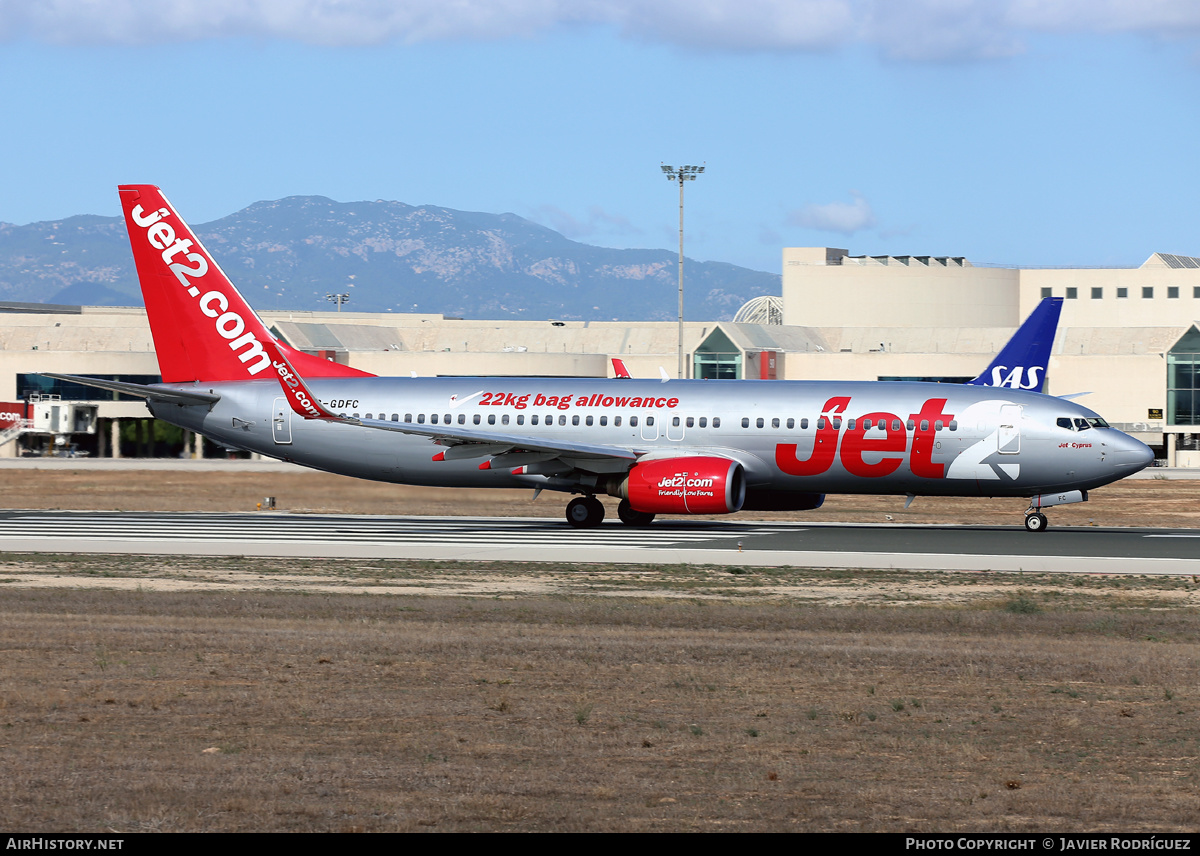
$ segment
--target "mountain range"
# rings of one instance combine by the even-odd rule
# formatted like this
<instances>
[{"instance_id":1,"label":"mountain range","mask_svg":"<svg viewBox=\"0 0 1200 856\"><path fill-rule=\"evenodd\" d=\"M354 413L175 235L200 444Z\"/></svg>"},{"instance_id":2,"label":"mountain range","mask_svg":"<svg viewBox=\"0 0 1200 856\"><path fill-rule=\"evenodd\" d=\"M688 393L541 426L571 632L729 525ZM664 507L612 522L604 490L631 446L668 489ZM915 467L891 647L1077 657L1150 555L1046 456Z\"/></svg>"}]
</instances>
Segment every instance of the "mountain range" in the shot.
<instances>
[{"instance_id":1,"label":"mountain range","mask_svg":"<svg viewBox=\"0 0 1200 856\"><path fill-rule=\"evenodd\" d=\"M489 214L385 201L341 203L322 197L298 196L256 203L227 217L193 227L206 247L254 307L264 309L329 310L328 293L348 293L347 310L436 313L467 318L594 320L673 320L678 312L678 255L666 250L601 248L573 241L554 231L513 214ZM141 305L141 299L123 218L84 215L22 226L0 223L0 301L96 305ZM745 301L762 294L780 294L780 276L722 262L685 262L686 316L696 320L728 320Z\"/></svg>"}]
</instances>

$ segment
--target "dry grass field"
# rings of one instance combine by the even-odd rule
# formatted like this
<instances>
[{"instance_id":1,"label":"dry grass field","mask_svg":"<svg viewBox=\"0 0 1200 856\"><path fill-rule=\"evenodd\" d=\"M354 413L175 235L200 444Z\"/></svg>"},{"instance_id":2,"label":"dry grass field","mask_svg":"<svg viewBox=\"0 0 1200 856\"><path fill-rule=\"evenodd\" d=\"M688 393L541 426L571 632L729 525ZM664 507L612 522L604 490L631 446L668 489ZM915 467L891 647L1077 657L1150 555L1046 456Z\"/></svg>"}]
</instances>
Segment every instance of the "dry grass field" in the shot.
<instances>
[{"instance_id":1,"label":"dry grass field","mask_svg":"<svg viewBox=\"0 0 1200 856\"><path fill-rule=\"evenodd\" d=\"M1192 578L928 573L644 566L480 564L0 554L0 827L14 831L742 831L1194 831L1200 823L1200 585ZM560 514L561 502L466 492L420 492L314 474L25 473L22 497L35 477L44 507L248 510L266 494L286 508L383 513ZM1200 483L1148 481L1097 490L1079 525L1196 525ZM899 499L842 498L813 519L902 519ZM917 501L912 515L1020 515L1020 503Z\"/></svg>"}]
</instances>

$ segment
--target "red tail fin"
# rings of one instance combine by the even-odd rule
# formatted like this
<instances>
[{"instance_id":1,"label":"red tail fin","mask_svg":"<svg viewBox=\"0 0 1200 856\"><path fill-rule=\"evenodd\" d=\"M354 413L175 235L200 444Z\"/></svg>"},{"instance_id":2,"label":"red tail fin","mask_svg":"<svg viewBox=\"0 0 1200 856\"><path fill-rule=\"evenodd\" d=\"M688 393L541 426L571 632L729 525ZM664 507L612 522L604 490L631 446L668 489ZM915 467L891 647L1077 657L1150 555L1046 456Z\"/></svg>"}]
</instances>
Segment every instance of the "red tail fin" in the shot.
<instances>
[{"instance_id":1,"label":"red tail fin","mask_svg":"<svg viewBox=\"0 0 1200 856\"><path fill-rule=\"evenodd\" d=\"M277 349L308 377L371 376L362 371L299 352L274 338L180 216L176 213L159 188L151 185L127 185L118 187L163 380L167 382L269 379L272 360L262 343L274 340Z\"/></svg>"}]
</instances>

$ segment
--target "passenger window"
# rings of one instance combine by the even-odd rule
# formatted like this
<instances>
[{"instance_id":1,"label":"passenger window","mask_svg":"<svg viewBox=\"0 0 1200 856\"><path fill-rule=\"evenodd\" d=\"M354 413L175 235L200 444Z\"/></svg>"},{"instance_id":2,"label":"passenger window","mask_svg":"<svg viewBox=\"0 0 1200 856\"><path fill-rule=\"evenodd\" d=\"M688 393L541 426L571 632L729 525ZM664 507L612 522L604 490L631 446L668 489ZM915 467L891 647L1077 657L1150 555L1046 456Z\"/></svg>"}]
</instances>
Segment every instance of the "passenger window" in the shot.
<instances>
[{"instance_id":1,"label":"passenger window","mask_svg":"<svg viewBox=\"0 0 1200 856\"><path fill-rule=\"evenodd\" d=\"M906 422L906 427L909 432L915 429L915 424L914 420L910 418Z\"/></svg>"},{"instance_id":2,"label":"passenger window","mask_svg":"<svg viewBox=\"0 0 1200 856\"><path fill-rule=\"evenodd\" d=\"M523 414L518 414L516 420L516 425L523 425L525 418Z\"/></svg>"},{"instance_id":3,"label":"passenger window","mask_svg":"<svg viewBox=\"0 0 1200 856\"><path fill-rule=\"evenodd\" d=\"M855 426L855 420L856 419L852 418L847 421L847 430L854 430ZM836 426L836 421L835 424Z\"/></svg>"},{"instance_id":4,"label":"passenger window","mask_svg":"<svg viewBox=\"0 0 1200 856\"><path fill-rule=\"evenodd\" d=\"M690 428L694 426L694 418L690 416L686 418L686 427ZM678 424L678 420L676 418L676 424Z\"/></svg>"},{"instance_id":5,"label":"passenger window","mask_svg":"<svg viewBox=\"0 0 1200 856\"><path fill-rule=\"evenodd\" d=\"M756 427L760 429L764 427L764 418L760 417L756 419Z\"/></svg>"},{"instance_id":6,"label":"passenger window","mask_svg":"<svg viewBox=\"0 0 1200 856\"><path fill-rule=\"evenodd\" d=\"M749 418L743 417L741 421L741 428L749 428Z\"/></svg>"},{"instance_id":7,"label":"passenger window","mask_svg":"<svg viewBox=\"0 0 1200 856\"><path fill-rule=\"evenodd\" d=\"M495 414L488 414L488 425L495 425L496 421L496 417Z\"/></svg>"},{"instance_id":8,"label":"passenger window","mask_svg":"<svg viewBox=\"0 0 1200 856\"><path fill-rule=\"evenodd\" d=\"M614 427L620 427L622 423L622 416L616 416L613 421Z\"/></svg>"},{"instance_id":9,"label":"passenger window","mask_svg":"<svg viewBox=\"0 0 1200 856\"><path fill-rule=\"evenodd\" d=\"M460 413L457 418L457 422L461 425L465 424L466 420L465 414Z\"/></svg>"},{"instance_id":10,"label":"passenger window","mask_svg":"<svg viewBox=\"0 0 1200 856\"><path fill-rule=\"evenodd\" d=\"M712 428L719 428L721 424L720 417L714 417L712 421Z\"/></svg>"},{"instance_id":11,"label":"passenger window","mask_svg":"<svg viewBox=\"0 0 1200 856\"><path fill-rule=\"evenodd\" d=\"M430 420L431 424L438 424L439 420L439 416L436 413L431 415Z\"/></svg>"},{"instance_id":12,"label":"passenger window","mask_svg":"<svg viewBox=\"0 0 1200 856\"><path fill-rule=\"evenodd\" d=\"M373 417L372 413L367 413L365 416L366 419L372 419Z\"/></svg>"},{"instance_id":13,"label":"passenger window","mask_svg":"<svg viewBox=\"0 0 1200 856\"><path fill-rule=\"evenodd\" d=\"M795 422L794 418L787 418L786 426L789 430L795 428Z\"/></svg>"},{"instance_id":14,"label":"passenger window","mask_svg":"<svg viewBox=\"0 0 1200 856\"><path fill-rule=\"evenodd\" d=\"M539 415L535 414L531 416L531 424L535 426L539 424Z\"/></svg>"},{"instance_id":15,"label":"passenger window","mask_svg":"<svg viewBox=\"0 0 1200 856\"><path fill-rule=\"evenodd\" d=\"M672 427L680 427L680 417L677 416L672 418Z\"/></svg>"},{"instance_id":16,"label":"passenger window","mask_svg":"<svg viewBox=\"0 0 1200 856\"><path fill-rule=\"evenodd\" d=\"M413 422L412 421L412 414L408 413L406 413L404 418L404 422L409 423Z\"/></svg>"},{"instance_id":17,"label":"passenger window","mask_svg":"<svg viewBox=\"0 0 1200 856\"><path fill-rule=\"evenodd\" d=\"M935 431L939 431L943 430L944 424L941 419L940 420L935 421Z\"/></svg>"},{"instance_id":18,"label":"passenger window","mask_svg":"<svg viewBox=\"0 0 1200 856\"><path fill-rule=\"evenodd\" d=\"M638 423L638 416L632 416L629 421L630 427L637 427Z\"/></svg>"},{"instance_id":19,"label":"passenger window","mask_svg":"<svg viewBox=\"0 0 1200 856\"><path fill-rule=\"evenodd\" d=\"M505 425L509 425L510 419L509 414L503 414L501 418L501 424Z\"/></svg>"},{"instance_id":20,"label":"passenger window","mask_svg":"<svg viewBox=\"0 0 1200 856\"><path fill-rule=\"evenodd\" d=\"M473 424L479 425L481 421L481 417L480 414L473 414Z\"/></svg>"},{"instance_id":21,"label":"passenger window","mask_svg":"<svg viewBox=\"0 0 1200 856\"><path fill-rule=\"evenodd\" d=\"M649 415L646 419L646 426L653 426L655 423L655 417Z\"/></svg>"},{"instance_id":22,"label":"passenger window","mask_svg":"<svg viewBox=\"0 0 1200 856\"><path fill-rule=\"evenodd\" d=\"M601 416L599 422L600 426L603 427L607 426L608 422L608 416Z\"/></svg>"},{"instance_id":23,"label":"passenger window","mask_svg":"<svg viewBox=\"0 0 1200 856\"><path fill-rule=\"evenodd\" d=\"M699 428L707 428L707 417L699 417Z\"/></svg>"},{"instance_id":24,"label":"passenger window","mask_svg":"<svg viewBox=\"0 0 1200 856\"><path fill-rule=\"evenodd\" d=\"M560 415L558 421L559 426L566 426L566 415Z\"/></svg>"},{"instance_id":25,"label":"passenger window","mask_svg":"<svg viewBox=\"0 0 1200 856\"><path fill-rule=\"evenodd\" d=\"M920 424L920 430L924 432L929 430L929 420L922 420Z\"/></svg>"},{"instance_id":26,"label":"passenger window","mask_svg":"<svg viewBox=\"0 0 1200 856\"><path fill-rule=\"evenodd\" d=\"M836 416L832 419L833 426L835 430L840 430L842 421L840 417Z\"/></svg>"},{"instance_id":27,"label":"passenger window","mask_svg":"<svg viewBox=\"0 0 1200 856\"><path fill-rule=\"evenodd\" d=\"M443 421L443 423L449 425L452 421L452 414L445 414Z\"/></svg>"},{"instance_id":28,"label":"passenger window","mask_svg":"<svg viewBox=\"0 0 1200 856\"><path fill-rule=\"evenodd\" d=\"M800 425L802 430L807 430L809 426L809 420L806 418L802 418Z\"/></svg>"},{"instance_id":29,"label":"passenger window","mask_svg":"<svg viewBox=\"0 0 1200 856\"><path fill-rule=\"evenodd\" d=\"M826 426L826 419L823 417L819 417L817 421L817 430L824 430Z\"/></svg>"},{"instance_id":30,"label":"passenger window","mask_svg":"<svg viewBox=\"0 0 1200 856\"><path fill-rule=\"evenodd\" d=\"M902 428L902 424L899 419L892 420L892 430L896 432L900 431Z\"/></svg>"},{"instance_id":31,"label":"passenger window","mask_svg":"<svg viewBox=\"0 0 1200 856\"><path fill-rule=\"evenodd\" d=\"M577 427L580 423L580 418L577 414L572 417L572 425Z\"/></svg>"},{"instance_id":32,"label":"passenger window","mask_svg":"<svg viewBox=\"0 0 1200 856\"><path fill-rule=\"evenodd\" d=\"M586 416L585 423L588 427L593 425L593 416L589 415L590 416Z\"/></svg>"},{"instance_id":33,"label":"passenger window","mask_svg":"<svg viewBox=\"0 0 1200 856\"><path fill-rule=\"evenodd\" d=\"M948 426L950 431L957 431L958 425L957 420L951 420Z\"/></svg>"},{"instance_id":34,"label":"passenger window","mask_svg":"<svg viewBox=\"0 0 1200 856\"><path fill-rule=\"evenodd\" d=\"M773 418L771 422L771 427L777 429L780 427L780 422L779 418Z\"/></svg>"},{"instance_id":35,"label":"passenger window","mask_svg":"<svg viewBox=\"0 0 1200 856\"><path fill-rule=\"evenodd\" d=\"M417 421L418 424L424 424L426 420L425 418L425 414L418 414Z\"/></svg>"}]
</instances>

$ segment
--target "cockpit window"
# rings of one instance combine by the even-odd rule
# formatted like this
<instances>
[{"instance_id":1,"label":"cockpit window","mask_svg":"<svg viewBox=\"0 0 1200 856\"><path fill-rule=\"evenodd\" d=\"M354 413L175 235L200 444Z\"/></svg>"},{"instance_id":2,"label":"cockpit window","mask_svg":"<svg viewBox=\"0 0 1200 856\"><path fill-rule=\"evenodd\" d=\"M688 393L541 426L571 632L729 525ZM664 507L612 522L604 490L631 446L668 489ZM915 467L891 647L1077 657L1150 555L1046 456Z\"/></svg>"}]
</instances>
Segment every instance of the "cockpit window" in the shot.
<instances>
[{"instance_id":1,"label":"cockpit window","mask_svg":"<svg viewBox=\"0 0 1200 856\"><path fill-rule=\"evenodd\" d=\"M1066 417L1059 417L1056 421L1057 427L1068 429L1072 429L1072 423L1070 418Z\"/></svg>"},{"instance_id":2,"label":"cockpit window","mask_svg":"<svg viewBox=\"0 0 1200 856\"><path fill-rule=\"evenodd\" d=\"M1100 417L1089 417L1087 420L1092 427L1099 428L1106 428L1110 427L1104 419Z\"/></svg>"},{"instance_id":3,"label":"cockpit window","mask_svg":"<svg viewBox=\"0 0 1200 856\"><path fill-rule=\"evenodd\" d=\"M1083 418L1076 417L1074 420L1074 424L1077 431L1081 431L1089 429L1092 425L1089 425L1087 420Z\"/></svg>"}]
</instances>

